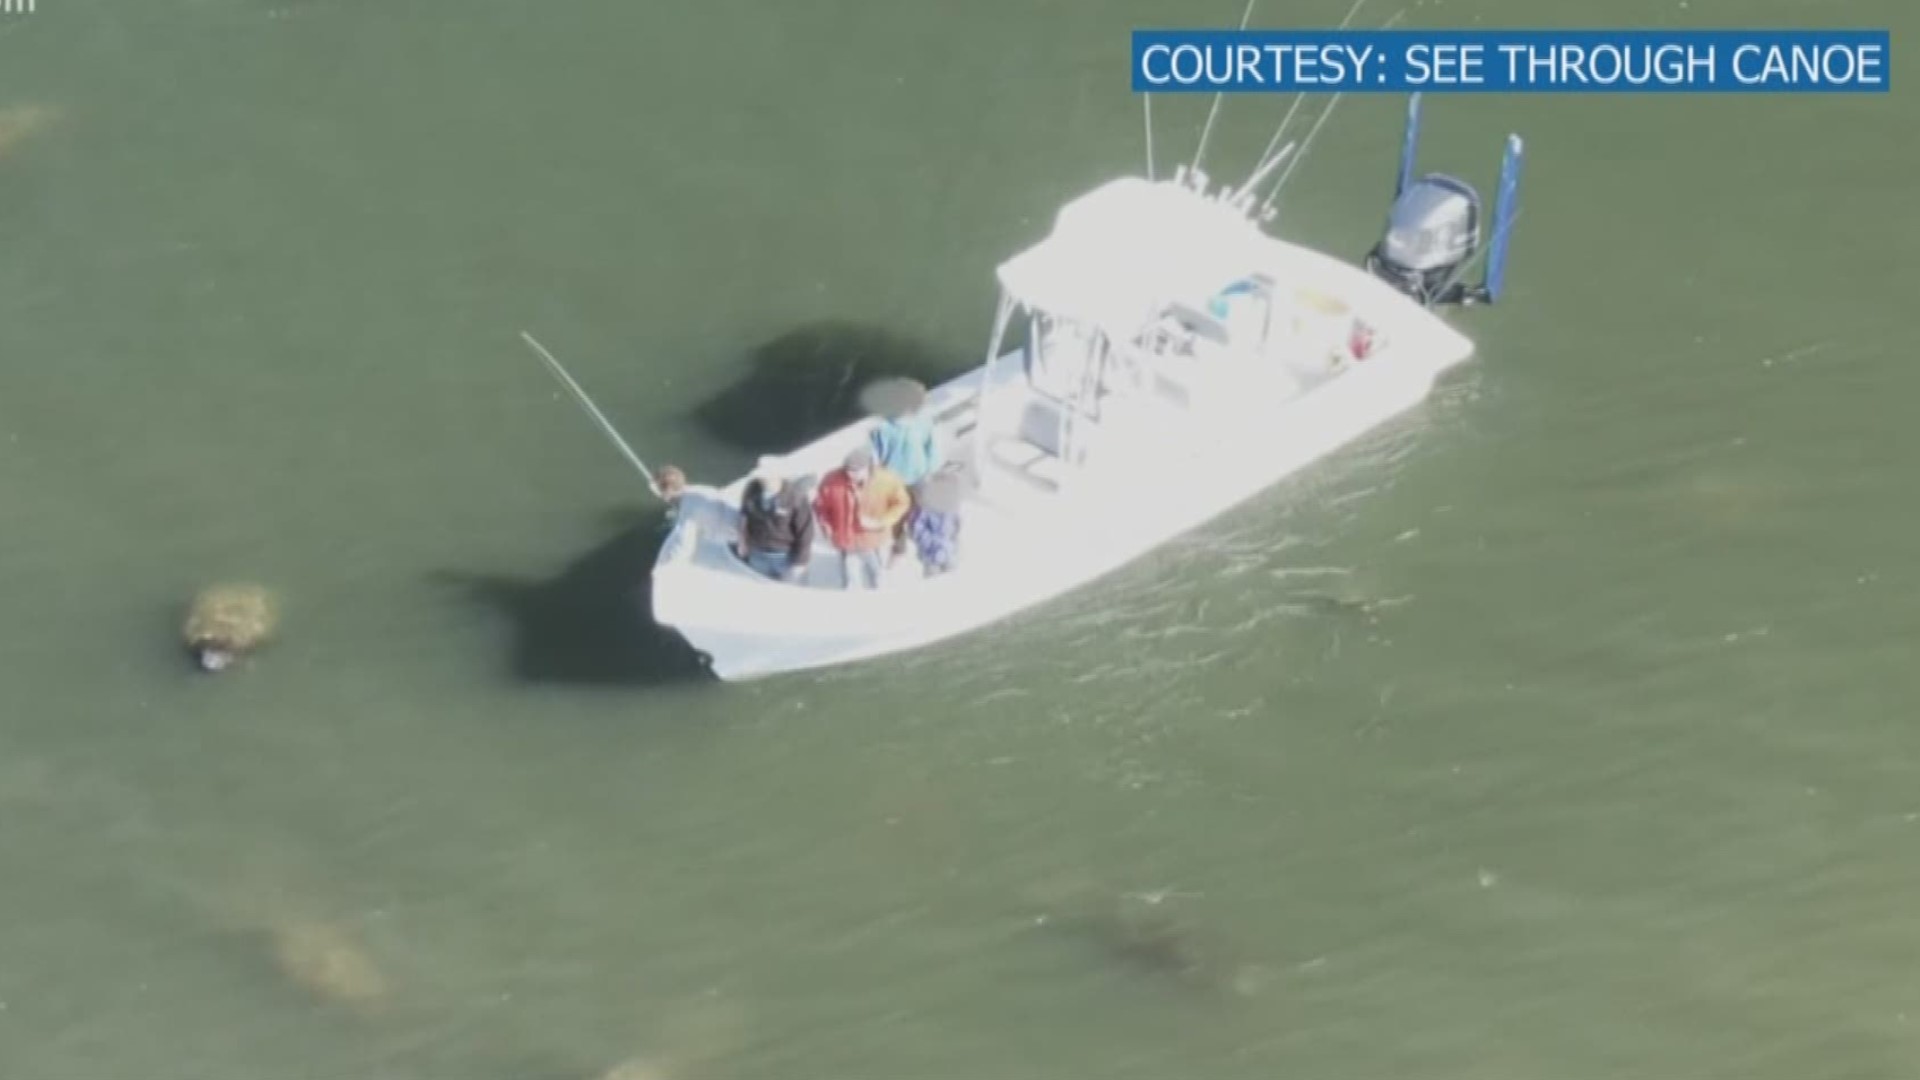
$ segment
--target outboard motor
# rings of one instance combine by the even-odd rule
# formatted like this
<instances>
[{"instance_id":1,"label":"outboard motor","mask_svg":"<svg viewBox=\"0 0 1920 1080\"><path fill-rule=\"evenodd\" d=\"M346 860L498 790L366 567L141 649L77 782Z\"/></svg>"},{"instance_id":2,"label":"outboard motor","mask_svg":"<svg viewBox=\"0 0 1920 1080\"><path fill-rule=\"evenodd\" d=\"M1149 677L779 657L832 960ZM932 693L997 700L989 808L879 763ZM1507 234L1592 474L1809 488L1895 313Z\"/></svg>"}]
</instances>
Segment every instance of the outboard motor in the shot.
<instances>
[{"instance_id":1,"label":"outboard motor","mask_svg":"<svg viewBox=\"0 0 1920 1080\"><path fill-rule=\"evenodd\" d=\"M1409 103L1398 179L1384 237L1365 258L1366 269L1424 305L1485 303L1497 300L1503 288L1507 249L1517 208L1517 190L1524 145L1517 135L1509 135L1502 164L1491 244L1483 251L1489 258L1487 272L1479 283L1463 280L1481 253L1482 200L1474 187L1455 177L1436 173L1413 179L1420 121L1420 95L1414 94Z\"/></svg>"},{"instance_id":2,"label":"outboard motor","mask_svg":"<svg viewBox=\"0 0 1920 1080\"><path fill-rule=\"evenodd\" d=\"M1421 178L1398 196L1390 212L1385 236L1367 256L1367 269L1424 304L1482 300L1460 285L1460 278L1480 247L1481 199L1471 186L1453 177L1435 174Z\"/></svg>"}]
</instances>

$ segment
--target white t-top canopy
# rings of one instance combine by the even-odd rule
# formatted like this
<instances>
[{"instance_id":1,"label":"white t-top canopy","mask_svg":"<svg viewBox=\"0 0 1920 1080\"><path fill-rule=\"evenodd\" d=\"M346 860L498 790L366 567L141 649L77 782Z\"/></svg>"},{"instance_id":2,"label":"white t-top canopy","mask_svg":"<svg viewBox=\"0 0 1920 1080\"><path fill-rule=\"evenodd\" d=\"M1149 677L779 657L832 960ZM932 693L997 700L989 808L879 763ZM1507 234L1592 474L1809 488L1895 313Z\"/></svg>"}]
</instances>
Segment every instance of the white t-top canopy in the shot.
<instances>
[{"instance_id":1,"label":"white t-top canopy","mask_svg":"<svg viewBox=\"0 0 1920 1080\"><path fill-rule=\"evenodd\" d=\"M1113 181L1064 206L1049 237L1001 264L996 274L1003 289L1014 301L1056 317L1091 324L1116 337L1129 337L1176 301L1200 309L1220 290L1274 263L1272 242L1246 216L1174 183L1131 178Z\"/></svg>"}]
</instances>

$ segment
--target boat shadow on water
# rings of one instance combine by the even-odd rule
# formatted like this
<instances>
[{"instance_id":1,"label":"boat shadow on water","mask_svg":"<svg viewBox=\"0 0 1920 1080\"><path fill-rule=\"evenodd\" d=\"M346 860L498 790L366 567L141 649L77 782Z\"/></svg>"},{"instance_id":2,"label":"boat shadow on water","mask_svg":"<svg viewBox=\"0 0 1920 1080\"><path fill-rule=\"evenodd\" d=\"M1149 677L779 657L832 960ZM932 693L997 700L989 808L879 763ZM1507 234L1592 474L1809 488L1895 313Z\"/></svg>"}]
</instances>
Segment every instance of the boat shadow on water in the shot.
<instances>
[{"instance_id":1,"label":"boat shadow on water","mask_svg":"<svg viewBox=\"0 0 1920 1080\"><path fill-rule=\"evenodd\" d=\"M511 673L527 683L619 687L642 687L715 681L701 657L683 638L653 622L650 571L666 536L664 513L657 508L620 510L611 516L617 529L611 537L548 578L528 578L496 573L443 570L430 575L436 583L454 588L507 617L515 630Z\"/></svg>"},{"instance_id":2,"label":"boat shadow on water","mask_svg":"<svg viewBox=\"0 0 1920 1080\"><path fill-rule=\"evenodd\" d=\"M757 455L786 453L862 418L859 396L862 387L881 377L909 377L931 387L965 371L971 365L966 357L948 353L897 331L857 322L828 320L802 325L756 348L749 357L749 368L739 381L695 409L694 418L709 435L735 449Z\"/></svg>"},{"instance_id":3,"label":"boat shadow on water","mask_svg":"<svg viewBox=\"0 0 1920 1080\"><path fill-rule=\"evenodd\" d=\"M654 623L650 573L667 533L661 508L618 510L614 535L549 578L529 578L497 573L445 570L431 574L433 582L456 589L509 618L515 630L513 676L527 683L619 687L717 682L699 653L677 634ZM735 449L758 455L791 451L860 418L859 390L883 376L907 376L931 385L966 369L968 363L896 332L849 321L821 321L796 328L755 349L742 379L695 409L694 418L713 437ZM730 477L697 477L700 481L724 484Z\"/></svg>"}]
</instances>

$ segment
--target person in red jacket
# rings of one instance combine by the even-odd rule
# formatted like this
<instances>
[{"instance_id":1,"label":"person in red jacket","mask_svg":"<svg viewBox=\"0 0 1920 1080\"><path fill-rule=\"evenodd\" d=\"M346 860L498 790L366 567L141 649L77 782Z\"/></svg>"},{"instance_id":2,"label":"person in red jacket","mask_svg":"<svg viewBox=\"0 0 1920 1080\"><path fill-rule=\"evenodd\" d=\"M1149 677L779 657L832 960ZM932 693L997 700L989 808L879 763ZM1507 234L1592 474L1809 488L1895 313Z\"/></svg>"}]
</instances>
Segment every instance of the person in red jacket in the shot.
<instances>
[{"instance_id":1,"label":"person in red jacket","mask_svg":"<svg viewBox=\"0 0 1920 1080\"><path fill-rule=\"evenodd\" d=\"M833 547L841 554L847 588L878 587L895 526L906 516L912 505L908 490L897 475L875 464L873 450L863 445L850 452L842 468L829 472L819 486L814 505L816 522L824 529Z\"/></svg>"}]
</instances>

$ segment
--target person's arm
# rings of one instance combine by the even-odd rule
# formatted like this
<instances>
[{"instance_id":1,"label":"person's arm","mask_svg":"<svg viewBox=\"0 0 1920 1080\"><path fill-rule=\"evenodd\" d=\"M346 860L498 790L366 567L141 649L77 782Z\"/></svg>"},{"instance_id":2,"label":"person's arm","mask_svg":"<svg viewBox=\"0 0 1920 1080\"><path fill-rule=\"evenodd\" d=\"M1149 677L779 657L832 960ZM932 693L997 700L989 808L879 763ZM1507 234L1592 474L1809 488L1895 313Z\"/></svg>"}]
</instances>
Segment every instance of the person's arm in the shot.
<instances>
[{"instance_id":1,"label":"person's arm","mask_svg":"<svg viewBox=\"0 0 1920 1080\"><path fill-rule=\"evenodd\" d=\"M744 561L748 555L747 533L748 527L748 507L751 496L751 484L745 493L744 491L736 516L736 534L733 549L735 555Z\"/></svg>"},{"instance_id":2,"label":"person's arm","mask_svg":"<svg viewBox=\"0 0 1920 1080\"><path fill-rule=\"evenodd\" d=\"M823 484L817 493L811 507L813 520L819 528L824 528L830 541L838 548L841 541L840 531L847 522L835 517L835 510L830 501L834 492Z\"/></svg>"},{"instance_id":3,"label":"person's arm","mask_svg":"<svg viewBox=\"0 0 1920 1080\"><path fill-rule=\"evenodd\" d=\"M904 485L896 479L888 488L881 518L882 528L891 529L904 519L912 505L911 498Z\"/></svg>"},{"instance_id":4,"label":"person's arm","mask_svg":"<svg viewBox=\"0 0 1920 1080\"><path fill-rule=\"evenodd\" d=\"M811 506L803 502L794 511L794 534L792 547L790 551L790 565L796 570L804 569L810 560L815 534L815 518Z\"/></svg>"},{"instance_id":5,"label":"person's arm","mask_svg":"<svg viewBox=\"0 0 1920 1080\"><path fill-rule=\"evenodd\" d=\"M884 530L892 525L885 515L892 505L889 485L876 474L870 481L868 487L852 496L852 512L857 530L869 532ZM877 499L880 504L876 512L874 504Z\"/></svg>"},{"instance_id":6,"label":"person's arm","mask_svg":"<svg viewBox=\"0 0 1920 1080\"><path fill-rule=\"evenodd\" d=\"M929 422L924 427L923 447L928 477L938 471L942 464L939 440L935 426Z\"/></svg>"}]
</instances>

